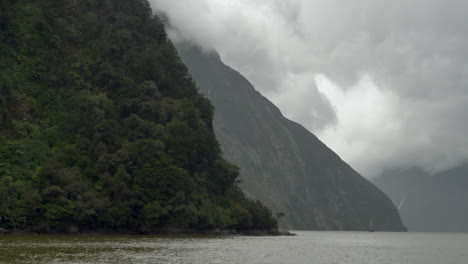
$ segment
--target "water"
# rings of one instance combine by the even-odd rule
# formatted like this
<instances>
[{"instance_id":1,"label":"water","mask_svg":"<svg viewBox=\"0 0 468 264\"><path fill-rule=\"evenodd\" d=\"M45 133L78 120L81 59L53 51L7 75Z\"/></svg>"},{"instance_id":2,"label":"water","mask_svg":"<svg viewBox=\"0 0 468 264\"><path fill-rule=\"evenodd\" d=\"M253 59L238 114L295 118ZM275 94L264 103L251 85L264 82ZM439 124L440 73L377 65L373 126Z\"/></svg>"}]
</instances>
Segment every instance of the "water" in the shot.
<instances>
[{"instance_id":1,"label":"water","mask_svg":"<svg viewBox=\"0 0 468 264\"><path fill-rule=\"evenodd\" d=\"M253 264L365 264L404 263L419 264L468 264L468 234L434 233L399 233L337 232L296 232L299 236L291 237L258 237L168 238L149 236L6 236L0 236L0 263L159 263L182 264L214 264L218 263Z\"/></svg>"}]
</instances>

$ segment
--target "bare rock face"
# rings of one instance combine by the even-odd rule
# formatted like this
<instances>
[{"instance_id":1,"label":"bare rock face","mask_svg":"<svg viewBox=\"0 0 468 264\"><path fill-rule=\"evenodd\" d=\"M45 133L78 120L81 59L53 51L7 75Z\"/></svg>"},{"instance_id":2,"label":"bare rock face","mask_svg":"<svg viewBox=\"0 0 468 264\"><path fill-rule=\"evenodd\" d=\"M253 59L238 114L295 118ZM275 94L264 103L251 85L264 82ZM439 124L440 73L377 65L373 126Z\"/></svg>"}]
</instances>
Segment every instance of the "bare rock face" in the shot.
<instances>
[{"instance_id":1,"label":"bare rock face","mask_svg":"<svg viewBox=\"0 0 468 264\"><path fill-rule=\"evenodd\" d=\"M241 168L241 187L248 196L262 201L277 213L285 213L285 217L281 218L282 225L293 229L326 230L367 230L371 218L377 230L400 231L405 230L397 210L389 198L381 191L355 171L315 136L300 125L285 118L276 106L258 92L254 88L243 76L223 63L216 53L207 54L193 46L186 44L178 44L179 54L203 93L211 100L215 107L214 129L226 158Z\"/></svg>"}]
</instances>

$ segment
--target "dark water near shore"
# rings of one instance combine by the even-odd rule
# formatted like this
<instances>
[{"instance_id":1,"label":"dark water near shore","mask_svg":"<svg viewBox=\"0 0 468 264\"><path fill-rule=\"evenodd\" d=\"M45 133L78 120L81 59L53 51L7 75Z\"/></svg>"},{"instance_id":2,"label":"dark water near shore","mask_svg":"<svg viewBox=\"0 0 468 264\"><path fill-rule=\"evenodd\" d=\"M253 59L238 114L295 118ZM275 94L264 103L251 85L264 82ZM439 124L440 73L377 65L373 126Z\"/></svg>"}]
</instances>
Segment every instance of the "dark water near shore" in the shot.
<instances>
[{"instance_id":1,"label":"dark water near shore","mask_svg":"<svg viewBox=\"0 0 468 264\"><path fill-rule=\"evenodd\" d=\"M260 264L274 263L281 264L336 264L340 263L355 264L413 263L418 264L468 264L468 234L442 233L393 233L341 232L296 232L299 236L291 237L259 237L175 238L144 236L34 236L29 235L7 236L0 236L0 263L157 263L190 264L229 263L247 264L251 263Z\"/></svg>"}]
</instances>

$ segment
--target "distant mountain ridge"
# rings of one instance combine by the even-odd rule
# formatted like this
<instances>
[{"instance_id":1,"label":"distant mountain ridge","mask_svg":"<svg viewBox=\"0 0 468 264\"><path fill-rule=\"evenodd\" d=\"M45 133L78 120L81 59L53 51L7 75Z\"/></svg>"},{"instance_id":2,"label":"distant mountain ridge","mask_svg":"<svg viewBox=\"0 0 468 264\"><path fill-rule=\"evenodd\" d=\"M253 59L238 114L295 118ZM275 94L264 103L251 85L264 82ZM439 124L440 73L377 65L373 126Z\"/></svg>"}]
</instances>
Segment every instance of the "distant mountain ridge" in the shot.
<instances>
[{"instance_id":1,"label":"distant mountain ridge","mask_svg":"<svg viewBox=\"0 0 468 264\"><path fill-rule=\"evenodd\" d=\"M276 212L282 212L287 215L281 220L283 225L297 229L328 230L367 230L371 218L377 230L398 231L405 230L396 208L385 194L351 168L315 136L300 125L285 118L277 107L264 97L240 74L224 64L217 53L206 54L196 47L186 44L176 44L179 54L202 91L211 100L215 107L214 129L226 159L240 166L241 170L241 186L245 192L253 198L261 200Z\"/></svg>"},{"instance_id":2,"label":"distant mountain ridge","mask_svg":"<svg viewBox=\"0 0 468 264\"><path fill-rule=\"evenodd\" d=\"M388 170L384 172L382 176L372 180L381 189L393 200L394 204L400 207L400 214L405 224L410 231L433 232L468 232L468 194L466 190L468 186L468 165L464 165L442 172L432 176L423 170L418 168L414 168L402 170Z\"/></svg>"}]
</instances>

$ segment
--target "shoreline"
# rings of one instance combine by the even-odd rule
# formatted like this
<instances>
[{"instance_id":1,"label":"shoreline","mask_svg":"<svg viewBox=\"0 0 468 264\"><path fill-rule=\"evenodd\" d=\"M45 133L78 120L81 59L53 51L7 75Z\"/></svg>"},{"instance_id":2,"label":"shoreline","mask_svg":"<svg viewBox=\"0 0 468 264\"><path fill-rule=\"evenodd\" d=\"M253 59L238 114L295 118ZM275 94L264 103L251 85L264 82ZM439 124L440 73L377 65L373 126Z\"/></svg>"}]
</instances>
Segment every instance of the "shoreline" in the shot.
<instances>
[{"instance_id":1,"label":"shoreline","mask_svg":"<svg viewBox=\"0 0 468 264\"><path fill-rule=\"evenodd\" d=\"M208 237L225 236L262 236L266 237L281 236L297 236L295 234L285 230L240 230L218 229L203 230L191 229L177 229L162 229L149 232L118 231L94 230L96 231L79 231L69 232L59 231L41 232L29 230L0 229L0 235L52 235L66 235L89 236L141 236L204 236Z\"/></svg>"}]
</instances>

